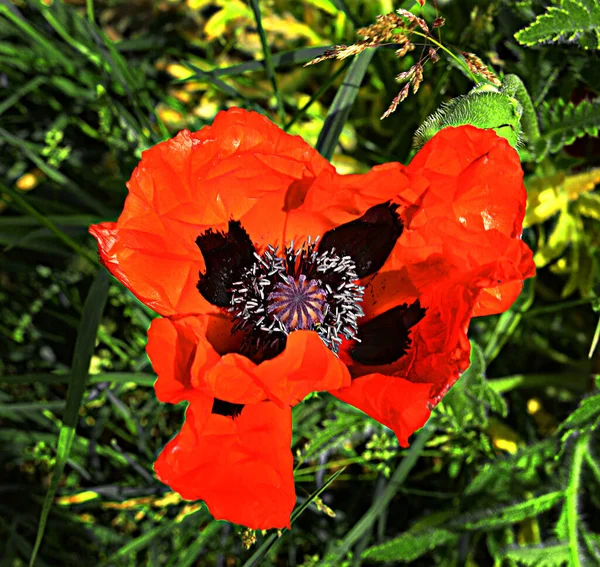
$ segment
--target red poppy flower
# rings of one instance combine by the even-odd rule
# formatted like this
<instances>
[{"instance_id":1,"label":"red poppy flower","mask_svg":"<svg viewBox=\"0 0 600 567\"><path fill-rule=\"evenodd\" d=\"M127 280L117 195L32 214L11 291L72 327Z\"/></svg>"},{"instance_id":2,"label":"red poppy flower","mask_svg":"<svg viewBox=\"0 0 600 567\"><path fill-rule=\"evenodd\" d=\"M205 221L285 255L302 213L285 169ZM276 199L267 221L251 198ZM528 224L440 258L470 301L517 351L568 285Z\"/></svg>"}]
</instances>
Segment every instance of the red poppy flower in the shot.
<instances>
[{"instance_id":1,"label":"red poppy flower","mask_svg":"<svg viewBox=\"0 0 600 567\"><path fill-rule=\"evenodd\" d=\"M444 129L425 145L408 167L395 163L376 166L368 174L343 176L298 137L287 135L261 115L237 109L218 114L213 125L193 134L187 131L145 152L128 185L130 192L118 222L95 225L90 230L99 242L101 259L108 269L145 303L166 317L154 321L149 332L148 352L158 376L156 392L164 402L190 401L185 426L160 456L155 468L160 478L186 497L204 499L214 515L256 528L286 526L293 503L289 408L311 391L327 390L393 429L404 447L410 434L425 423L433 406L469 364L468 324L473 316L500 312L508 308L521 290L522 280L535 272L531 252L520 239L526 196L517 152L492 131L466 126Z\"/></svg>"}]
</instances>

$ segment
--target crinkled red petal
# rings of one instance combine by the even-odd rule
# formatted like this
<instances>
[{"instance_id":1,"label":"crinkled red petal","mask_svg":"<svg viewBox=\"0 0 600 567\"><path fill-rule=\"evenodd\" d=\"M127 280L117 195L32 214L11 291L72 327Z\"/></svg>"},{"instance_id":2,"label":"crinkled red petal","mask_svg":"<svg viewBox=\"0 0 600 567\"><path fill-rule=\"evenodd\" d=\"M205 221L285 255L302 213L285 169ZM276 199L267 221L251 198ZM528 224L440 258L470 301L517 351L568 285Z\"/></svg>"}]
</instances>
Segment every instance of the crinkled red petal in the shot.
<instances>
[{"instance_id":1,"label":"crinkled red petal","mask_svg":"<svg viewBox=\"0 0 600 567\"><path fill-rule=\"evenodd\" d=\"M408 439L411 434L425 424L431 414L428 405L432 384L416 383L402 378L376 373L364 375L352 381L352 386L332 393L340 399L362 410L368 415L393 430L397 437L400 445L404 447L408 447Z\"/></svg>"},{"instance_id":2,"label":"crinkled red petal","mask_svg":"<svg viewBox=\"0 0 600 567\"><path fill-rule=\"evenodd\" d=\"M231 322L220 315L205 315L172 319L166 318L154 320L150 328L147 351L158 377L155 386L158 398L164 402L177 403L183 400L190 400L197 395L212 396L231 403L249 404L268 399L283 407L298 404L308 393L341 388L350 384L350 375L345 364L323 344L315 331L297 331L290 334L284 351L272 359L256 364L238 353L240 335L230 336Z\"/></svg>"},{"instance_id":3,"label":"crinkled red petal","mask_svg":"<svg viewBox=\"0 0 600 567\"><path fill-rule=\"evenodd\" d=\"M209 382L213 384L226 384L231 381L251 380L265 392L265 397L281 405L295 405L311 392L336 389L350 385L350 375L346 366L333 352L326 347L315 331L295 331L288 335L286 347L282 353L272 359L256 364L241 354L227 354L203 376L197 375L197 382Z\"/></svg>"},{"instance_id":4,"label":"crinkled red petal","mask_svg":"<svg viewBox=\"0 0 600 567\"><path fill-rule=\"evenodd\" d=\"M281 409L269 401L245 406L237 418L211 414L212 398L195 399L187 409L185 422L179 434L169 442L158 458L154 466L158 478L188 500L204 500L215 519L229 521L257 530L290 527L290 515L296 501L293 470L293 457L290 449L292 428L290 407Z\"/></svg>"}]
</instances>

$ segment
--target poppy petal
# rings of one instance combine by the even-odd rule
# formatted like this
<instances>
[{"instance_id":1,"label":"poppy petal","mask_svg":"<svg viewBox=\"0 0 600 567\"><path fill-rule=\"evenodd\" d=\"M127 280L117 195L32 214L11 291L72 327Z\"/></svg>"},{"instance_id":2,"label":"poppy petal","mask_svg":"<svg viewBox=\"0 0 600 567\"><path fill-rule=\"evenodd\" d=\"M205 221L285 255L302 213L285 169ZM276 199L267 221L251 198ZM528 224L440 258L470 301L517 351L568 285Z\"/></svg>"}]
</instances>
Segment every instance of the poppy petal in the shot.
<instances>
[{"instance_id":1,"label":"poppy petal","mask_svg":"<svg viewBox=\"0 0 600 567\"><path fill-rule=\"evenodd\" d=\"M200 275L198 290L209 302L220 307L227 307L231 305L231 288L233 283L239 280L245 270L250 269L255 261L255 249L248 235L238 221L229 221L227 233L215 232L209 229L197 238L196 242L202 253L206 267L205 273Z\"/></svg>"},{"instance_id":2,"label":"poppy petal","mask_svg":"<svg viewBox=\"0 0 600 567\"><path fill-rule=\"evenodd\" d=\"M360 278L373 274L382 267L402 233L403 225L396 211L399 206L388 204L379 204L371 208L359 218L331 229L323 235L319 247L319 253L335 251L338 256L350 256L356 265L356 274Z\"/></svg>"},{"instance_id":3,"label":"poppy petal","mask_svg":"<svg viewBox=\"0 0 600 567\"><path fill-rule=\"evenodd\" d=\"M99 254L103 265L141 301L149 307L163 315L191 312L214 312L216 308L203 298L196 288L199 270L204 267L203 259L196 245L191 246L177 233L173 233L165 227L160 218L151 212L146 211L140 214L138 221L152 227L152 233L135 229L124 228L122 223L102 223L90 226L90 232L98 241ZM198 236L194 233L190 238Z\"/></svg>"},{"instance_id":4,"label":"poppy petal","mask_svg":"<svg viewBox=\"0 0 600 567\"><path fill-rule=\"evenodd\" d=\"M173 319L166 318L154 320L149 331L147 351L158 377L155 386L158 398L164 402L177 403L183 400L190 400L199 395L214 397L225 402L237 404L252 404L269 399L282 406L295 405L312 391L324 391L341 388L350 384L350 375L346 366L334 353L325 346L315 331L295 331L288 334L285 351L271 359L257 364L237 352L239 348L239 340L234 336L229 338L229 345L223 336L232 325L221 316L209 315Z\"/></svg>"},{"instance_id":5,"label":"poppy petal","mask_svg":"<svg viewBox=\"0 0 600 567\"><path fill-rule=\"evenodd\" d=\"M219 315L211 316L186 317L179 319L162 318L153 320L148 333L147 352L158 377L155 383L155 389L158 399L163 402L178 403L184 400L191 400L198 396L213 396L228 402L241 404L258 402L267 398L266 392L249 377L239 376L213 382L207 379L202 379L213 366L219 364L222 354L239 349L239 339L230 336L231 322Z\"/></svg>"},{"instance_id":6,"label":"poppy petal","mask_svg":"<svg viewBox=\"0 0 600 567\"><path fill-rule=\"evenodd\" d=\"M430 416L430 410L428 406L432 385L425 383L415 383L402 378L375 373L366 375L352 381L352 387L331 393L342 400L363 411L368 415L394 431L402 448L408 446L408 437L416 430L423 426Z\"/></svg>"},{"instance_id":7,"label":"poppy petal","mask_svg":"<svg viewBox=\"0 0 600 567\"><path fill-rule=\"evenodd\" d=\"M191 384L191 367L198 348L202 351L206 364L211 365L219 361L219 355L204 337L205 325L201 319L189 317L178 321L173 321L169 319L154 319L148 331L147 353L158 376L157 380L154 385L157 397L161 402L178 403L196 394Z\"/></svg>"},{"instance_id":8,"label":"poppy petal","mask_svg":"<svg viewBox=\"0 0 600 567\"><path fill-rule=\"evenodd\" d=\"M417 300L409 306L405 303L395 307L379 315L359 326L356 343L353 347L350 354L354 361L367 365L379 365L393 363L406 353L410 345L410 329L424 317L425 311Z\"/></svg>"},{"instance_id":9,"label":"poppy petal","mask_svg":"<svg viewBox=\"0 0 600 567\"><path fill-rule=\"evenodd\" d=\"M506 141L491 130L483 130L468 125L455 128L445 128L435 136L415 157L407 169L410 176L424 178L429 184L418 213L412 217L410 225L413 232L405 241L408 248L415 244L419 232L430 250L435 245L442 254L442 247L452 247L453 253L463 259L465 271L499 258L501 249L508 249L508 241L513 243L511 260L522 267L521 281L534 274L534 267L528 247L520 241L526 205L526 193L518 154ZM499 285L483 291L476 309L477 316L505 311L518 295L519 282L499 282Z\"/></svg>"},{"instance_id":10,"label":"poppy petal","mask_svg":"<svg viewBox=\"0 0 600 567\"><path fill-rule=\"evenodd\" d=\"M226 520L257 530L290 527L290 515L296 501L293 470L293 457L290 449L292 432L291 409L278 407L269 401L245 406L235 418L212 413L212 398L191 402L186 413L186 420L179 434L169 442L159 456L154 466L158 478L188 500L204 500L215 520Z\"/></svg>"},{"instance_id":11,"label":"poppy petal","mask_svg":"<svg viewBox=\"0 0 600 567\"><path fill-rule=\"evenodd\" d=\"M235 392L224 392L230 383L244 384L251 383L265 393L265 397L281 405L295 405L311 392L337 389L350 384L350 375L346 366L333 352L326 347L315 331L294 331L288 335L286 346L283 352L272 359L256 364L242 355L233 353L224 355L220 361L201 376L197 374L194 380L210 384L214 392L220 391L217 397L230 400Z\"/></svg>"},{"instance_id":12,"label":"poppy petal","mask_svg":"<svg viewBox=\"0 0 600 567\"><path fill-rule=\"evenodd\" d=\"M414 218L412 223L415 227L426 219L437 217L449 218L470 229L481 230L495 229L511 237L517 237L521 234L525 208L526 191L523 182L523 175L518 154L505 139L500 137L492 130L481 129L468 125L457 127L448 127L437 133L414 157L407 169L409 176L424 177L430 184L418 218Z\"/></svg>"}]
</instances>

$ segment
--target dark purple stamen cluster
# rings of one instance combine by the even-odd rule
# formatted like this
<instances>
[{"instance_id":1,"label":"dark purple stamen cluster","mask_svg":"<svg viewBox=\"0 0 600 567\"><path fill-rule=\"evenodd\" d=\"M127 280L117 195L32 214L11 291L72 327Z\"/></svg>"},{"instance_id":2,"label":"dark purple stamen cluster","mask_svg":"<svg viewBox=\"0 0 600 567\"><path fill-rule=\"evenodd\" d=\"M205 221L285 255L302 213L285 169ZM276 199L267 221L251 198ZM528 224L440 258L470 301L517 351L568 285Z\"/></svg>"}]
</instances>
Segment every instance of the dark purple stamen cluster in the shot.
<instances>
[{"instance_id":1,"label":"dark purple stamen cluster","mask_svg":"<svg viewBox=\"0 0 600 567\"><path fill-rule=\"evenodd\" d=\"M354 261L348 256L341 257L335 254L335 250L316 251L317 241L309 242L296 250L293 241L285 250L285 254L280 256L277 249L271 246L261 255L255 253L255 262L231 288L232 297L230 310L235 318L233 330L246 332L244 348L249 354L270 354L279 350L288 334L296 330L315 330L328 348L337 353L343 338L357 340L358 325L357 320L364 315L360 305L365 290L355 282L358 278Z\"/></svg>"}]
</instances>

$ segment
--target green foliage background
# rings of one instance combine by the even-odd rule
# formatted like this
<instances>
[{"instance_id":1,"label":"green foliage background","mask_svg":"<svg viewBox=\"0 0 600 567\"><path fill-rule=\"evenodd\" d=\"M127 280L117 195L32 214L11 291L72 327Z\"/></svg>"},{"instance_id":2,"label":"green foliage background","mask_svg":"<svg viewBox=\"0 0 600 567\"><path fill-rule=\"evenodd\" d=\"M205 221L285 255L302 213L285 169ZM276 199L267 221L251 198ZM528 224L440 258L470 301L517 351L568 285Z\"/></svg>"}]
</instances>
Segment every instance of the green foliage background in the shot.
<instances>
[{"instance_id":1,"label":"green foliage background","mask_svg":"<svg viewBox=\"0 0 600 567\"><path fill-rule=\"evenodd\" d=\"M357 565L396 564L457 566L600 565L600 410L598 341L600 212L600 147L597 137L600 120L600 6L596 0L427 0L422 10L417 2L384 0L102 0L72 1L0 0L0 476L0 564L51 566ZM411 9L431 23L438 14L446 19L440 39L455 52L474 52L499 75L520 75L532 97L541 135L520 148L530 198L524 237L535 251L538 274L506 314L472 321L473 363L406 450L400 450L389 430L326 395L315 396L293 409L298 503L291 532L255 534L213 519L202 504L183 502L152 476L154 456L180 426L183 408L158 404L152 390L154 375L143 348L152 314L101 269L87 228L91 222L116 219L126 193L125 183L143 150L183 128L197 129L210 122L218 110L234 105L259 110L290 132L300 134L345 172L362 172L378 162L411 160L411 138L424 119L443 103L472 89L471 79L446 55L427 69L420 90L386 120L379 119L399 90L394 76L416 63L421 46L398 61L393 45L363 52L357 58L302 67L330 45L354 43L356 29L397 8Z\"/></svg>"}]
</instances>

